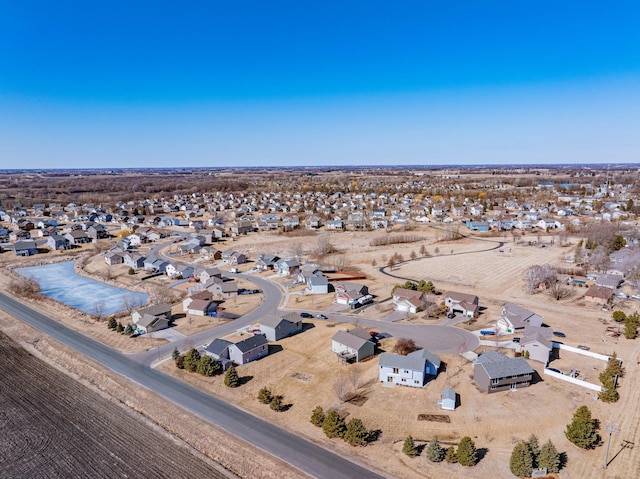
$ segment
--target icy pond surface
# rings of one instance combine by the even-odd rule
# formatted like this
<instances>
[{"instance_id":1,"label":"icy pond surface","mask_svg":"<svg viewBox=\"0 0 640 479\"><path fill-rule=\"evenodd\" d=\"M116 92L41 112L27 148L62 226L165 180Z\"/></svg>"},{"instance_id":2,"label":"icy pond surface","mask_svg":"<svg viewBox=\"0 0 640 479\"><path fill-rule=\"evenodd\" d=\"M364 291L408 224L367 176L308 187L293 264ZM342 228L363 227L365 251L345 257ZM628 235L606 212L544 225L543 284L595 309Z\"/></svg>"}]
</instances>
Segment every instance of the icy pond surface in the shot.
<instances>
[{"instance_id":1,"label":"icy pond surface","mask_svg":"<svg viewBox=\"0 0 640 479\"><path fill-rule=\"evenodd\" d=\"M104 306L103 315L109 315L123 310L123 297L128 296L134 298L135 304L143 304L147 301L148 295L144 293L139 293L115 287L79 275L73 270L74 261L58 263L34 267L14 269L18 273L35 281L40 285L41 293L51 298L88 314L96 314L95 304L100 301Z\"/></svg>"}]
</instances>

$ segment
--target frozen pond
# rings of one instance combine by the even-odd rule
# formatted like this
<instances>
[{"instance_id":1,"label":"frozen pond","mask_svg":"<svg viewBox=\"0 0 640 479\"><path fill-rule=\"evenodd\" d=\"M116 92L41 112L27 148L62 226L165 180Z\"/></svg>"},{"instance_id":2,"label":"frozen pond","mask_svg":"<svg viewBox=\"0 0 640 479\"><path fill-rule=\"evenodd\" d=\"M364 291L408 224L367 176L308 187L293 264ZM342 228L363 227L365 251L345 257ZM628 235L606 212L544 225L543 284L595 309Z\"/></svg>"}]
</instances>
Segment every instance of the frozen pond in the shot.
<instances>
[{"instance_id":1,"label":"frozen pond","mask_svg":"<svg viewBox=\"0 0 640 479\"><path fill-rule=\"evenodd\" d=\"M96 314L96 304L99 303L104 306L102 315L109 315L124 310L123 298L129 297L133 304L143 305L147 301L148 295L144 293L139 293L115 287L79 275L73 270L74 261L65 262L34 267L14 269L18 273L35 281L40 285L41 293L51 298L88 314Z\"/></svg>"}]
</instances>

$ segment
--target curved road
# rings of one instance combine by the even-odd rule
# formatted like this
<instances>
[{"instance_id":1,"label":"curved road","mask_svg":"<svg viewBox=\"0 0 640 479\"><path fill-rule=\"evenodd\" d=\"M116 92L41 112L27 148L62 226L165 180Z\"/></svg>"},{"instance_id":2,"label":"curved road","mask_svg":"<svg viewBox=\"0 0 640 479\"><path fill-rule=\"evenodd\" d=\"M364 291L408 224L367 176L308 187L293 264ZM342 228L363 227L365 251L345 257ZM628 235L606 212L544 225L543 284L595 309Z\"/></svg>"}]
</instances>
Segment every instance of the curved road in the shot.
<instances>
[{"instance_id":1,"label":"curved road","mask_svg":"<svg viewBox=\"0 0 640 479\"><path fill-rule=\"evenodd\" d=\"M207 421L252 444L272 454L313 477L337 479L375 479L383 477L362 466L248 413L173 378L159 372L77 332L63 326L54 320L5 295L0 292L0 307L8 313L95 360L118 373L125 376Z\"/></svg>"}]
</instances>

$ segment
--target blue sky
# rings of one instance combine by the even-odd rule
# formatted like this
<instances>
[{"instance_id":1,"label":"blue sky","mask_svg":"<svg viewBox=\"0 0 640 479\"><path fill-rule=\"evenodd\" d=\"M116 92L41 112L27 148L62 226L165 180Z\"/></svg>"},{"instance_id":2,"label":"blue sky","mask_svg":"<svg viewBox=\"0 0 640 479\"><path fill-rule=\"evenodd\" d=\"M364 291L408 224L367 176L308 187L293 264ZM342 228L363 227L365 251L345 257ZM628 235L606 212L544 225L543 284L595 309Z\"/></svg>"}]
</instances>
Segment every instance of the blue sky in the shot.
<instances>
[{"instance_id":1,"label":"blue sky","mask_svg":"<svg viewBox=\"0 0 640 479\"><path fill-rule=\"evenodd\" d=\"M472 1L460 2L402 1L398 2L202 1L19 2L0 0L0 168L118 167L403 164L479 164L640 162L640 5L636 2L571 2Z\"/></svg>"}]
</instances>

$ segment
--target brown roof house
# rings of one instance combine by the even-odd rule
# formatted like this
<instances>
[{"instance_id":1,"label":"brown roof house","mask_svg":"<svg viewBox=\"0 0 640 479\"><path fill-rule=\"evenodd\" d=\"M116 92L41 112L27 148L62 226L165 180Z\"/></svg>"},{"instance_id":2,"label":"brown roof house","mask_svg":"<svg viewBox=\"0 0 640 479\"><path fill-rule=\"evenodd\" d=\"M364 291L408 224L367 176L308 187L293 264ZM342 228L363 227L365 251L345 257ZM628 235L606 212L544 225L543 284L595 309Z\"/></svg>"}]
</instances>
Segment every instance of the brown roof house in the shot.
<instances>
[{"instance_id":1,"label":"brown roof house","mask_svg":"<svg viewBox=\"0 0 640 479\"><path fill-rule=\"evenodd\" d=\"M132 316L132 320L136 326L145 314L151 316L162 317L166 319L169 324L172 320L171 305L162 303L164 304L153 305L143 308L136 310L131 313Z\"/></svg>"},{"instance_id":2,"label":"brown roof house","mask_svg":"<svg viewBox=\"0 0 640 479\"><path fill-rule=\"evenodd\" d=\"M426 297L426 293L418 291L402 288L396 288L393 294L393 302L397 311L416 313L424 309L427 302Z\"/></svg>"},{"instance_id":3,"label":"brown roof house","mask_svg":"<svg viewBox=\"0 0 640 479\"><path fill-rule=\"evenodd\" d=\"M529 386L533 377L534 371L529 365L525 359L521 357L511 358L505 356L495 351L487 351L478 356L474 363L474 380L481 389L488 393L492 393L507 390L514 390Z\"/></svg>"},{"instance_id":4,"label":"brown roof house","mask_svg":"<svg viewBox=\"0 0 640 479\"><path fill-rule=\"evenodd\" d=\"M594 303L598 304L605 305L609 303L614 294L614 290L612 288L601 286L595 285L591 285L585 294L585 300Z\"/></svg>"},{"instance_id":5,"label":"brown roof house","mask_svg":"<svg viewBox=\"0 0 640 479\"><path fill-rule=\"evenodd\" d=\"M477 316L479 311L479 299L477 296L469 294L453 292L448 292L445 296L445 304L450 312L463 315L468 318L472 318Z\"/></svg>"},{"instance_id":6,"label":"brown roof house","mask_svg":"<svg viewBox=\"0 0 640 479\"><path fill-rule=\"evenodd\" d=\"M358 362L369 357L374 355L375 345L369 333L363 329L358 327L352 330L343 331L339 331L331 338L332 346L332 352L336 353L341 360L348 361L353 361Z\"/></svg>"}]
</instances>

